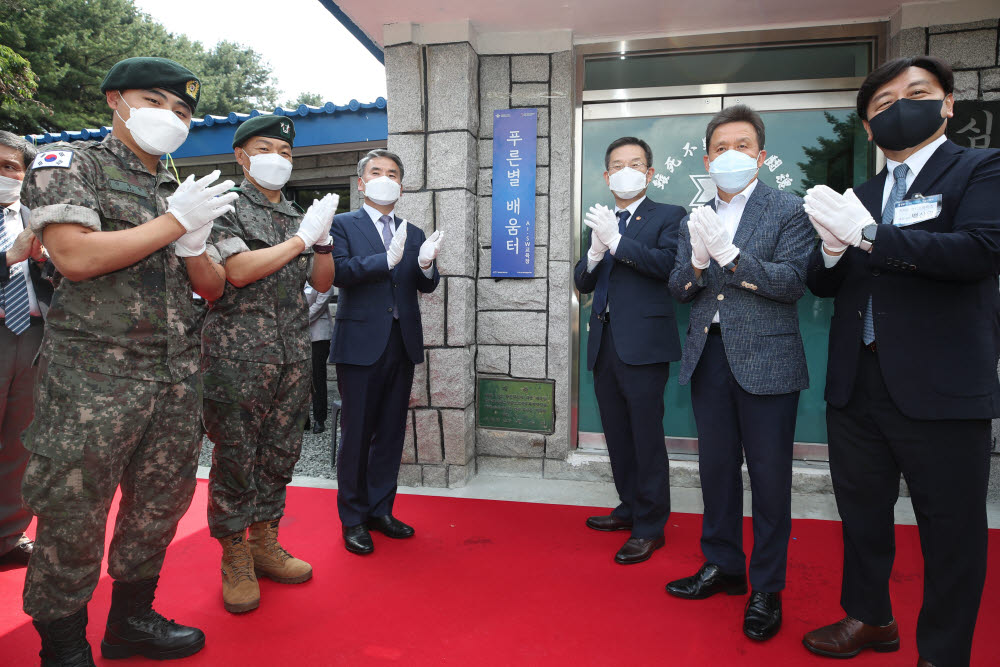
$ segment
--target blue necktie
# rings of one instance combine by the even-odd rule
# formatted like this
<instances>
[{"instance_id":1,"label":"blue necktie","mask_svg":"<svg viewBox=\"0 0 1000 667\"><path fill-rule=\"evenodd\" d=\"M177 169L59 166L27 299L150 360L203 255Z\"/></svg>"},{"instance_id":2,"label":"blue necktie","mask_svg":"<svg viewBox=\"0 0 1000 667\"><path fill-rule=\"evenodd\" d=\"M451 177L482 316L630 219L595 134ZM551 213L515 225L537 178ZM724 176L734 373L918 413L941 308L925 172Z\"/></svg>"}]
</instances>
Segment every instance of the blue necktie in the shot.
<instances>
[{"instance_id":1,"label":"blue necktie","mask_svg":"<svg viewBox=\"0 0 1000 667\"><path fill-rule=\"evenodd\" d=\"M392 217L388 215L382 215L379 219L383 226L382 229L382 237L385 249L388 251L392 241L394 234L392 225L393 221ZM394 319L398 319L399 317L394 293L393 298L393 306L392 310Z\"/></svg>"},{"instance_id":2,"label":"blue necktie","mask_svg":"<svg viewBox=\"0 0 1000 667\"><path fill-rule=\"evenodd\" d=\"M909 169L907 165L903 163L895 167L893 172L894 182L887 201L882 213L882 224L893 224L896 204L904 199L907 190L906 179ZM873 315L872 298L869 296L863 321L863 341L866 346L874 342L875 338Z\"/></svg>"},{"instance_id":3,"label":"blue necktie","mask_svg":"<svg viewBox=\"0 0 1000 667\"><path fill-rule=\"evenodd\" d=\"M0 291L2 295L2 305L4 310L5 326L16 335L23 333L28 327L30 323L30 310L26 279L22 266L16 266L7 284ZM10 214L7 209L3 209L0 215L0 250L7 251L12 247L15 239L7 234L5 222L6 217Z\"/></svg>"},{"instance_id":4,"label":"blue necktie","mask_svg":"<svg viewBox=\"0 0 1000 667\"><path fill-rule=\"evenodd\" d=\"M602 263L596 287L594 292L593 311L602 315L607 308L608 287L611 269L611 263L606 264ZM628 210L621 210L616 213L619 223L619 234L624 235L626 228L626 222L631 215Z\"/></svg>"}]
</instances>

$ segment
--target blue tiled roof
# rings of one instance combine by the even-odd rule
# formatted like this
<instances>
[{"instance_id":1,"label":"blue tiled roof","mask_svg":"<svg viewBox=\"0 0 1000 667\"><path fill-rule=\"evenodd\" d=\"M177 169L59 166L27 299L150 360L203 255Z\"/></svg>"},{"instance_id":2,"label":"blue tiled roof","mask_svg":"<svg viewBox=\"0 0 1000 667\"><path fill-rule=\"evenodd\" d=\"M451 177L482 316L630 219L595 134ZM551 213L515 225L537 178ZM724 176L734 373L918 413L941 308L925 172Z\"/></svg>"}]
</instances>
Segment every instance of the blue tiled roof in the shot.
<instances>
[{"instance_id":1,"label":"blue tiled roof","mask_svg":"<svg viewBox=\"0 0 1000 667\"><path fill-rule=\"evenodd\" d=\"M316 114L334 114L348 112L354 113L366 111L370 112L374 111L376 116L383 116L387 103L384 98L378 97L374 102L361 103L353 99L346 105L337 105L329 101L321 106L300 105L293 109L285 109L279 105L271 114L292 117L304 117ZM98 129L86 129L75 131L49 132L42 134L26 135L25 139L39 145L61 141L66 142L103 138L111 132L111 127L105 126ZM191 122L191 131L195 132L199 128L220 125L237 125L248 119L268 113L255 109L248 113L240 113L232 112L225 116L207 115L202 118L194 118ZM386 137L386 131L380 133L382 140Z\"/></svg>"}]
</instances>

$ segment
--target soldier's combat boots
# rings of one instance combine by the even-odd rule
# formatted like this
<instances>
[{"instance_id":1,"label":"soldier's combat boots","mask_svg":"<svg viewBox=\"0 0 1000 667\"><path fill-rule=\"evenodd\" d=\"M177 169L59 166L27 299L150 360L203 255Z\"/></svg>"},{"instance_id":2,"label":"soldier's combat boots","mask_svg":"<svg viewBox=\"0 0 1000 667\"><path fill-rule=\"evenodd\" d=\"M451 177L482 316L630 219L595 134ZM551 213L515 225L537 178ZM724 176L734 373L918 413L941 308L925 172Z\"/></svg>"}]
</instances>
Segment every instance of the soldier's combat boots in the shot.
<instances>
[{"instance_id":1,"label":"soldier's combat boots","mask_svg":"<svg viewBox=\"0 0 1000 667\"><path fill-rule=\"evenodd\" d=\"M187 657L201 650L205 643L205 635L201 630L179 624L162 616L152 608L158 577L136 582L113 581L111 606L101 649L102 656L107 659L116 659L139 655L152 659L162 660Z\"/></svg>"},{"instance_id":2,"label":"soldier's combat boots","mask_svg":"<svg viewBox=\"0 0 1000 667\"><path fill-rule=\"evenodd\" d=\"M88 619L87 608L85 607L69 616L47 622L32 621L41 638L42 648L40 654L42 667L95 667L91 649L86 637L86 628Z\"/></svg>"},{"instance_id":3,"label":"soldier's combat boots","mask_svg":"<svg viewBox=\"0 0 1000 667\"><path fill-rule=\"evenodd\" d=\"M221 563L223 600L225 609L232 613L243 613L258 608L260 600L260 593L249 545L242 531L219 539L222 549L222 559Z\"/></svg>"},{"instance_id":4,"label":"soldier's combat boots","mask_svg":"<svg viewBox=\"0 0 1000 667\"><path fill-rule=\"evenodd\" d=\"M294 557L285 550L277 540L279 519L262 522L252 524L249 531L250 550L252 555L254 568L257 575L266 577L278 583L293 584L305 582L312 577L312 568L310 564Z\"/></svg>"}]
</instances>

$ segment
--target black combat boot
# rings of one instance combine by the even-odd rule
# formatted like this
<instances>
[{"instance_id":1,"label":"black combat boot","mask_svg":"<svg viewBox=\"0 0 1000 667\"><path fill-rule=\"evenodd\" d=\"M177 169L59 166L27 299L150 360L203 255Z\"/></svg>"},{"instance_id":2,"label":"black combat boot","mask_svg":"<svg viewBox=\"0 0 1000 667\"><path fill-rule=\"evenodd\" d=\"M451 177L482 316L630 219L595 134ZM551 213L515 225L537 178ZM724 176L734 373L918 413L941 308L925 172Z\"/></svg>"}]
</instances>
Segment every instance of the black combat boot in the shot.
<instances>
[{"instance_id":1,"label":"black combat boot","mask_svg":"<svg viewBox=\"0 0 1000 667\"><path fill-rule=\"evenodd\" d=\"M85 607L71 615L48 622L32 621L41 638L42 648L39 654L42 659L41 667L95 667L90 646L86 638L86 628L88 620L87 608Z\"/></svg>"},{"instance_id":2,"label":"black combat boot","mask_svg":"<svg viewBox=\"0 0 1000 667\"><path fill-rule=\"evenodd\" d=\"M199 629L181 625L166 619L152 608L158 577L132 583L115 581L113 585L111 606L104 638L101 644L101 655L107 659L125 658L135 655L161 660L187 657L201 650L205 643L204 633Z\"/></svg>"}]
</instances>

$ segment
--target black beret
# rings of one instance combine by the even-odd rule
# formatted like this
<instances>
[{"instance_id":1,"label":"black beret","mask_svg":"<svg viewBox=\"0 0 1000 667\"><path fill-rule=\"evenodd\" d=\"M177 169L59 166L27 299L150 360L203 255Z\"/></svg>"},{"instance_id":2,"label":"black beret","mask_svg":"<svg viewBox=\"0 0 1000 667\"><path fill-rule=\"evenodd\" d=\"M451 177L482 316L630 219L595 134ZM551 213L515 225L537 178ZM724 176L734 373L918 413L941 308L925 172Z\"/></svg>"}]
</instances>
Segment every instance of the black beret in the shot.
<instances>
[{"instance_id":1,"label":"black beret","mask_svg":"<svg viewBox=\"0 0 1000 667\"><path fill-rule=\"evenodd\" d=\"M101 85L101 91L162 88L180 97L194 112L197 106L200 95L200 82L197 76L185 67L169 59L156 57L134 57L120 61L109 70Z\"/></svg>"},{"instance_id":2,"label":"black beret","mask_svg":"<svg viewBox=\"0 0 1000 667\"><path fill-rule=\"evenodd\" d=\"M243 145L250 138L259 136L284 140L292 146L295 134L294 124L289 117L274 115L261 115L252 118L240 124L234 135L233 142L233 148Z\"/></svg>"}]
</instances>

